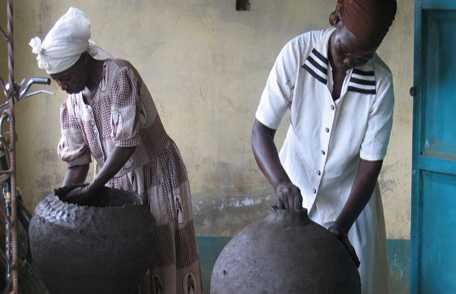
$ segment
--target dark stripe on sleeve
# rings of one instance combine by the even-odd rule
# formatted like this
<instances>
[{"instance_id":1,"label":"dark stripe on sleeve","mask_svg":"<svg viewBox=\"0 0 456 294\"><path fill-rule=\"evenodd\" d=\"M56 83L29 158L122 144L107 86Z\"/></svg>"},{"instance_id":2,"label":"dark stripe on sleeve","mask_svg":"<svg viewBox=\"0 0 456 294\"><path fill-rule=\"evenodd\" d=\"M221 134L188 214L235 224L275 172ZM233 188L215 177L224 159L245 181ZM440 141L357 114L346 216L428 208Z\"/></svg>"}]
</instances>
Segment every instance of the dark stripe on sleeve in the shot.
<instances>
[{"instance_id":1,"label":"dark stripe on sleeve","mask_svg":"<svg viewBox=\"0 0 456 294\"><path fill-rule=\"evenodd\" d=\"M350 80L351 82L363 85L376 86L376 81L374 81L364 80L352 77Z\"/></svg>"},{"instance_id":2,"label":"dark stripe on sleeve","mask_svg":"<svg viewBox=\"0 0 456 294\"><path fill-rule=\"evenodd\" d=\"M357 92L363 94L367 94L374 95L376 94L376 90L370 90L362 89L351 86L349 86L348 89L348 91Z\"/></svg>"},{"instance_id":3,"label":"dark stripe on sleeve","mask_svg":"<svg viewBox=\"0 0 456 294\"><path fill-rule=\"evenodd\" d=\"M312 52L315 56L325 63L327 64L328 63L328 59L325 57L315 49L313 49Z\"/></svg>"},{"instance_id":4,"label":"dark stripe on sleeve","mask_svg":"<svg viewBox=\"0 0 456 294\"><path fill-rule=\"evenodd\" d=\"M353 73L360 75L367 76L375 76L375 72L373 71L365 71L357 69L353 69Z\"/></svg>"},{"instance_id":5,"label":"dark stripe on sleeve","mask_svg":"<svg viewBox=\"0 0 456 294\"><path fill-rule=\"evenodd\" d=\"M321 77L316 73L308 66L305 63L302 67L307 71L316 79L324 84L327 84L327 80Z\"/></svg>"},{"instance_id":6,"label":"dark stripe on sleeve","mask_svg":"<svg viewBox=\"0 0 456 294\"><path fill-rule=\"evenodd\" d=\"M328 74L328 72L326 68L322 66L311 57L313 56L309 56L308 58L309 62L317 68L323 73L326 75Z\"/></svg>"}]
</instances>

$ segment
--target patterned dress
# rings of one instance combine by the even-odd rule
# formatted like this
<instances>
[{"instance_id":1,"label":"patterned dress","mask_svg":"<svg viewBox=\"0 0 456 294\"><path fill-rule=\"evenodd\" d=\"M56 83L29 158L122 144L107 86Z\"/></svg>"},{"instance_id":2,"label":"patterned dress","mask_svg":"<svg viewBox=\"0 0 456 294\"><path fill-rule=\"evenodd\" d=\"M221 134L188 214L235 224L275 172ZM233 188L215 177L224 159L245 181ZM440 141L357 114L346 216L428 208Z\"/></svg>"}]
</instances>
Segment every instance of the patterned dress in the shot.
<instances>
[{"instance_id":1,"label":"patterned dress","mask_svg":"<svg viewBox=\"0 0 456 294\"><path fill-rule=\"evenodd\" d=\"M143 197L144 203L148 206L158 225L158 253L150 252L156 257L154 266L146 274L140 293L149 294L202 294L201 275L192 217L191 196L185 167L177 147L165 131L147 87L133 66L124 60L110 59L104 61L103 77L97 89L93 91L92 97L83 97L82 93L69 95L61 108L61 139L58 146L59 157L67 163L69 167L89 164L93 157L101 167L116 147L136 147L135 152L117 174L106 185L111 187L135 192Z\"/></svg>"}]
</instances>

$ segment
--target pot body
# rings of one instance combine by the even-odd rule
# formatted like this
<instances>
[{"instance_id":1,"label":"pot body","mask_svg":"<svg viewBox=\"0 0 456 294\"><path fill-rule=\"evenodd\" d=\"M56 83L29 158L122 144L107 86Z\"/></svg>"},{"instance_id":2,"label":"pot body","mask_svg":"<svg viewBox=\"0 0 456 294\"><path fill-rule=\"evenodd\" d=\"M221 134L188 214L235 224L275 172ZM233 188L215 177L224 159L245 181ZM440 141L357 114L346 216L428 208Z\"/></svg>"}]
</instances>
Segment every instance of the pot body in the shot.
<instances>
[{"instance_id":1,"label":"pot body","mask_svg":"<svg viewBox=\"0 0 456 294\"><path fill-rule=\"evenodd\" d=\"M221 252L215 264L211 280L211 294L277 294L281 293L294 294L361 294L360 279L356 266L348 252L339 240L324 228L308 219L305 209L301 213L291 214L281 210L275 210L265 218L248 226L232 239Z\"/></svg>"},{"instance_id":2,"label":"pot body","mask_svg":"<svg viewBox=\"0 0 456 294\"><path fill-rule=\"evenodd\" d=\"M29 227L30 243L33 262L43 278L51 294L74 294L78 293L93 294L122 294L137 293L137 286L148 266L153 262L152 257L155 233L155 224L152 216L147 209L140 203L139 196L128 192L105 188L101 191L95 206L81 206L64 202L56 194L50 194L38 204Z\"/></svg>"}]
</instances>

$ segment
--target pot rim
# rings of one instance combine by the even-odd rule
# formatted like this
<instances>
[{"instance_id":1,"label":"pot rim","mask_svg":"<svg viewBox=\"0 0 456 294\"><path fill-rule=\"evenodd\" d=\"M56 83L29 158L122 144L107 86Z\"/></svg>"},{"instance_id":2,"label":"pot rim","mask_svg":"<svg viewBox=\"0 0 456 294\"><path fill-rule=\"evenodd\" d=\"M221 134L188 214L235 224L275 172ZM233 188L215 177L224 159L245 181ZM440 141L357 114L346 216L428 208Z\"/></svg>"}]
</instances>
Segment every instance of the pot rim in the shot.
<instances>
[{"instance_id":1,"label":"pot rim","mask_svg":"<svg viewBox=\"0 0 456 294\"><path fill-rule=\"evenodd\" d=\"M112 206L100 207L76 204L62 201L54 192L50 192L41 200L35 208L32 219L36 217L45 219L49 222L63 226L76 227L76 221L79 220L77 226L81 228L86 226L94 221L93 216L97 216L96 219L102 219L112 217L120 217L118 216L132 217L146 214L152 217L152 215L147 207L140 201L137 203L133 203L120 206ZM135 195L140 200L139 195L132 192L130 192L109 188L107 189L116 190Z\"/></svg>"},{"instance_id":2,"label":"pot rim","mask_svg":"<svg viewBox=\"0 0 456 294\"><path fill-rule=\"evenodd\" d=\"M144 207L144 202L140 195L134 192L122 190L105 186L100 189L107 191L113 192L121 194L127 194L131 197L135 197L137 201L136 203L126 203L122 205L116 206L99 206L87 205L69 202L62 200L61 196L58 195L58 191L56 190L46 193L46 195L43 199L50 197L56 199L56 201L62 204L66 207L70 209L76 208L77 209L85 209L104 210L102 211L111 210L124 209L127 207ZM84 184L79 186L85 186Z\"/></svg>"}]
</instances>

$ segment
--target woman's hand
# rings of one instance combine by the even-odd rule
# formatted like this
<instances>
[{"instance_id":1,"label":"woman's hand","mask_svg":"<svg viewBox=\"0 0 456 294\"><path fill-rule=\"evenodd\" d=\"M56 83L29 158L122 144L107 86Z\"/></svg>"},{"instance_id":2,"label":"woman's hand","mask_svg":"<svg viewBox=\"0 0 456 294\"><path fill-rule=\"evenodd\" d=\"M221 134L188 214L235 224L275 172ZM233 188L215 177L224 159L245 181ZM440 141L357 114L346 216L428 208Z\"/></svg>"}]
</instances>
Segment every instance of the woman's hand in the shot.
<instances>
[{"instance_id":1,"label":"woman's hand","mask_svg":"<svg viewBox=\"0 0 456 294\"><path fill-rule=\"evenodd\" d=\"M262 172L266 177L274 188L275 193L278 197L279 207L281 209L286 209L290 212L302 209L302 197L298 188L294 185L293 185L281 163L274 141L274 138L276 131L267 127L257 120L256 119L252 131L252 148L257 163Z\"/></svg>"},{"instance_id":2,"label":"woman's hand","mask_svg":"<svg viewBox=\"0 0 456 294\"><path fill-rule=\"evenodd\" d=\"M290 182L283 182L275 186L275 192L278 198L279 206L280 209L286 209L290 212L294 211L298 211L302 209L302 197L299 188L294 185Z\"/></svg>"},{"instance_id":3,"label":"woman's hand","mask_svg":"<svg viewBox=\"0 0 456 294\"><path fill-rule=\"evenodd\" d=\"M90 185L86 185L84 186L80 186L75 188L70 191L64 196L66 201L70 203L77 203L79 204L87 202L94 192Z\"/></svg>"},{"instance_id":4,"label":"woman's hand","mask_svg":"<svg viewBox=\"0 0 456 294\"><path fill-rule=\"evenodd\" d=\"M348 239L347 232L342 231L338 226L337 223L333 223L330 227L329 225L328 231L329 231L334 234L337 238L343 245L351 256L357 268L359 268L360 264L360 262L355 250Z\"/></svg>"}]
</instances>

